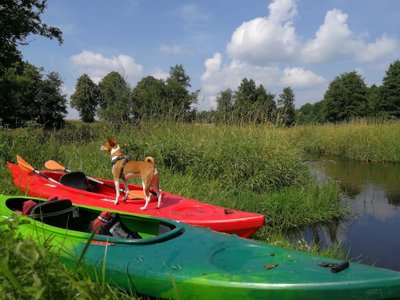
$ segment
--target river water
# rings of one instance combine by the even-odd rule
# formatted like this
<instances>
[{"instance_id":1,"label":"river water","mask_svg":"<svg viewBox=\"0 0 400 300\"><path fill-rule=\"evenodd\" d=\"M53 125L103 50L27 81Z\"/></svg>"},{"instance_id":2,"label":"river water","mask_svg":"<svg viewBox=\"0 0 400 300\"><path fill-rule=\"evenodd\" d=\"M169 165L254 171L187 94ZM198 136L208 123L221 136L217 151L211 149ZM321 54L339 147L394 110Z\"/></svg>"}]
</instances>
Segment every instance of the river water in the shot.
<instances>
[{"instance_id":1,"label":"river water","mask_svg":"<svg viewBox=\"0 0 400 300\"><path fill-rule=\"evenodd\" d=\"M320 181L330 178L338 182L343 192L342 199L350 210L350 215L345 217L343 221L337 223L314 226L298 231L294 234L297 239L304 239L308 244L317 243L323 248L340 244L351 259L368 264L400 271L400 164L369 163L334 157L324 157L317 160L310 161L311 170Z\"/></svg>"}]
</instances>

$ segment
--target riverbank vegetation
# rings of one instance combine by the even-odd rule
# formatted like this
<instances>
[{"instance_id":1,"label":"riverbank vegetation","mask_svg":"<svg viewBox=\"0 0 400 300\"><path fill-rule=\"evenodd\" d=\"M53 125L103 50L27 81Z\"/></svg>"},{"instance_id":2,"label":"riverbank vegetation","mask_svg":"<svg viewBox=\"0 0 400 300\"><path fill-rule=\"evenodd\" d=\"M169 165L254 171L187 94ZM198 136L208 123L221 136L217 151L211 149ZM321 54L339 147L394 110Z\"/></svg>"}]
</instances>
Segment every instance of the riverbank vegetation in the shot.
<instances>
[{"instance_id":1,"label":"riverbank vegetation","mask_svg":"<svg viewBox=\"0 0 400 300\"><path fill-rule=\"evenodd\" d=\"M293 141L296 148L300 149L305 153L311 154L315 156L320 155L333 155L368 162L385 162L396 163L400 162L400 142L398 138L400 131L400 125L399 121L386 121L356 120L351 122L336 124L296 126L288 130L282 129L281 132L287 139Z\"/></svg>"},{"instance_id":2,"label":"riverbank vegetation","mask_svg":"<svg viewBox=\"0 0 400 300\"><path fill-rule=\"evenodd\" d=\"M107 136L116 136L124 149L133 159L140 160L149 155L155 158L162 177L161 183L164 190L218 205L266 214L270 226L282 226L283 222L274 221L260 199L268 199L277 193L295 193L300 198L323 197L324 193L315 191L325 188L315 183L303 158L301 149L294 147L293 141L288 140L283 131L268 127L246 126L222 126L168 123L143 123L134 127L127 125L114 128L103 123L97 123L90 125L79 123L71 123L63 129L55 131L47 131L35 128L29 128L14 130L5 130L1 131L0 157L5 161L15 161L15 155L19 154L36 168L43 168L44 162L49 159L57 160L71 169L82 170L91 176L110 178L109 160L105 153L100 152L99 148ZM301 213L301 209L293 207L290 226L299 226L305 223L324 221L321 216L327 220L341 217L340 203L337 199L331 204L338 213L331 216L324 214L317 214L310 216L301 214L314 214L313 209L306 209ZM6 190L13 191L11 178L7 174L6 165L2 164L2 185ZM292 216L299 213L297 217Z\"/></svg>"},{"instance_id":3,"label":"riverbank vegetation","mask_svg":"<svg viewBox=\"0 0 400 300\"><path fill-rule=\"evenodd\" d=\"M292 229L313 224L334 222L346 215L346 209L341 202L339 187L333 182L317 182L311 174L306 160L310 155L331 154L365 160L398 162L399 144L395 138L400 132L400 124L396 122L376 122L358 121L345 124L329 125L310 125L285 128L271 126L247 125L238 126L230 125L159 123L142 122L136 125L123 125L115 126L102 122L88 124L80 122L68 122L63 129L52 131L34 127L10 130L0 129L0 187L3 194L20 194L13 184L5 162L15 162L15 156L19 154L37 169L43 168L46 160L53 159L73 170L81 170L90 176L110 178L109 157L98 149L107 137L116 136L125 151L134 159L140 160L149 155L155 157L161 176L161 188L167 191L221 206L265 214L267 224L254 235L254 239L315 253L319 252L318 245L308 245L301 242L290 243L285 234ZM88 284L86 292L90 292L93 287L85 277L62 273L73 284ZM344 256L339 247L322 253L333 256ZM14 251L16 245L9 242L7 251ZM28 243L17 238L15 243ZM67 272L61 265L55 267ZM9 280L0 284L13 284ZM48 275L56 271L47 270ZM11 261L7 261L9 269Z\"/></svg>"}]
</instances>

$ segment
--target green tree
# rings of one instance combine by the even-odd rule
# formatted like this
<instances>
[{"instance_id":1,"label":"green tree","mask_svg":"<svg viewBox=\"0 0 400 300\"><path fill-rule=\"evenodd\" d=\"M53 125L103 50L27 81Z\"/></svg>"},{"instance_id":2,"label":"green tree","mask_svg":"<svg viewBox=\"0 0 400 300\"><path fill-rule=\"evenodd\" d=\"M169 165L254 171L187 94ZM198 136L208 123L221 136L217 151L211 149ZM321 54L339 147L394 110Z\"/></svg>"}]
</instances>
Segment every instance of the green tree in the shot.
<instances>
[{"instance_id":1,"label":"green tree","mask_svg":"<svg viewBox=\"0 0 400 300\"><path fill-rule=\"evenodd\" d=\"M374 117L375 116L381 116L380 109L380 103L379 92L380 88L374 84L367 89L368 109L368 116Z\"/></svg>"},{"instance_id":2,"label":"green tree","mask_svg":"<svg viewBox=\"0 0 400 300\"><path fill-rule=\"evenodd\" d=\"M186 73L183 67L184 66L180 64L173 67L170 67L169 77L168 80L173 80L177 82L184 87L187 88L191 87L190 82L190 78Z\"/></svg>"},{"instance_id":3,"label":"green tree","mask_svg":"<svg viewBox=\"0 0 400 300\"><path fill-rule=\"evenodd\" d=\"M170 68L169 76L166 81L165 90L165 97L162 102L162 106L164 110L165 115L174 120L189 121L194 119L195 111L190 107L197 102L199 91L191 92L187 89L191 87L190 82L190 77L186 74L182 65L177 65Z\"/></svg>"},{"instance_id":4,"label":"green tree","mask_svg":"<svg viewBox=\"0 0 400 300\"><path fill-rule=\"evenodd\" d=\"M307 103L300 107L300 108L296 113L296 123L299 124L307 124L312 123L314 105L309 103Z\"/></svg>"},{"instance_id":5,"label":"green tree","mask_svg":"<svg viewBox=\"0 0 400 300\"><path fill-rule=\"evenodd\" d=\"M297 111L296 116L296 123L301 124L320 124L326 122L326 102L324 101L320 101L313 104L308 103L304 105Z\"/></svg>"},{"instance_id":6,"label":"green tree","mask_svg":"<svg viewBox=\"0 0 400 300\"><path fill-rule=\"evenodd\" d=\"M25 62L21 62L8 69L0 80L0 89L2 92L0 99L0 117L3 123L13 128L24 126L28 121L35 122L47 128L58 128L64 124L64 117L66 113L66 97L61 92L62 81L58 73L50 72L44 80L43 78L42 69Z\"/></svg>"},{"instance_id":7,"label":"green tree","mask_svg":"<svg viewBox=\"0 0 400 300\"><path fill-rule=\"evenodd\" d=\"M32 119L32 105L34 102L41 78L40 70L34 66L23 62L13 64L13 67L8 68L0 79L0 89L1 93L0 100L0 118L2 123L13 128L24 126L27 121Z\"/></svg>"},{"instance_id":8,"label":"green tree","mask_svg":"<svg viewBox=\"0 0 400 300\"><path fill-rule=\"evenodd\" d=\"M98 86L100 95L99 102L100 106L99 108L98 115L103 119L111 122L120 123L125 123L132 122L134 118L134 107L131 102L131 90L129 85L121 75L117 72L113 71L108 74L99 82Z\"/></svg>"},{"instance_id":9,"label":"green tree","mask_svg":"<svg viewBox=\"0 0 400 300\"><path fill-rule=\"evenodd\" d=\"M70 103L71 107L77 109L83 122L94 122L96 114L97 106L99 103L99 91L97 86L90 78L86 73L78 78L74 94L71 95L71 99Z\"/></svg>"},{"instance_id":10,"label":"green tree","mask_svg":"<svg viewBox=\"0 0 400 300\"><path fill-rule=\"evenodd\" d=\"M225 90L220 92L217 97L216 102L217 100L217 109L218 121L222 123L230 123L232 120L232 113L234 101L234 94L232 90L228 88L228 89Z\"/></svg>"},{"instance_id":11,"label":"green tree","mask_svg":"<svg viewBox=\"0 0 400 300\"><path fill-rule=\"evenodd\" d=\"M151 118L160 119L164 119L164 112L163 101L165 101L166 96L165 83L163 80L154 78L153 76L147 76L137 83L135 87L132 92L132 103L136 103L135 110L138 118L142 118L147 119Z\"/></svg>"},{"instance_id":12,"label":"green tree","mask_svg":"<svg viewBox=\"0 0 400 300\"><path fill-rule=\"evenodd\" d=\"M62 94L61 85L62 87L63 82L59 74L55 72L50 72L45 80L41 80L35 101L35 108L37 109L36 118L36 122L41 125L46 129L53 129L63 127L65 123L64 120L67 113L67 104L66 95Z\"/></svg>"},{"instance_id":13,"label":"green tree","mask_svg":"<svg viewBox=\"0 0 400 300\"><path fill-rule=\"evenodd\" d=\"M379 96L380 100L379 110L381 114L384 114L388 116L392 116L398 118L400 117L400 60L397 60L390 65L383 80L380 90Z\"/></svg>"},{"instance_id":14,"label":"green tree","mask_svg":"<svg viewBox=\"0 0 400 300\"><path fill-rule=\"evenodd\" d=\"M262 84L257 87L253 79L243 78L235 93L235 101L233 107L233 113L234 119L238 122L249 122L260 123L271 122L273 121L276 109L276 105L274 100L275 96L272 94L267 92Z\"/></svg>"},{"instance_id":15,"label":"green tree","mask_svg":"<svg viewBox=\"0 0 400 300\"><path fill-rule=\"evenodd\" d=\"M293 91L290 87L286 87L285 89L284 87L282 94L279 95L278 104L277 120L277 124L280 125L290 126L294 124L295 120L295 96Z\"/></svg>"},{"instance_id":16,"label":"green tree","mask_svg":"<svg viewBox=\"0 0 400 300\"><path fill-rule=\"evenodd\" d=\"M327 120L331 122L337 122L349 120L356 117L365 117L368 113L368 107L367 88L362 77L354 71L353 72L345 73L337 77L330 83L329 87L324 96L324 100L326 101L327 116Z\"/></svg>"},{"instance_id":17,"label":"green tree","mask_svg":"<svg viewBox=\"0 0 400 300\"><path fill-rule=\"evenodd\" d=\"M62 37L62 32L58 28L49 26L41 21L41 16L46 8L47 0L26 0L22 1L18 0L3 0L0 5L0 77L4 74L5 70L10 67L16 62L21 60L21 54L17 48L18 46L29 44L26 40L29 35L33 34L37 34L51 39L56 38L60 44L63 42Z\"/></svg>"},{"instance_id":18,"label":"green tree","mask_svg":"<svg viewBox=\"0 0 400 300\"><path fill-rule=\"evenodd\" d=\"M276 110L275 95L270 93L261 85L256 89L256 94L257 96L255 105L253 103L255 114L254 121L257 123L274 122L275 118Z\"/></svg>"},{"instance_id":19,"label":"green tree","mask_svg":"<svg viewBox=\"0 0 400 300\"><path fill-rule=\"evenodd\" d=\"M241 122L250 122L252 113L253 113L252 109L257 100L257 94L256 87L255 83L253 79L248 80L246 77L241 82L236 91L235 96L236 100L234 104L234 114L236 121Z\"/></svg>"}]
</instances>

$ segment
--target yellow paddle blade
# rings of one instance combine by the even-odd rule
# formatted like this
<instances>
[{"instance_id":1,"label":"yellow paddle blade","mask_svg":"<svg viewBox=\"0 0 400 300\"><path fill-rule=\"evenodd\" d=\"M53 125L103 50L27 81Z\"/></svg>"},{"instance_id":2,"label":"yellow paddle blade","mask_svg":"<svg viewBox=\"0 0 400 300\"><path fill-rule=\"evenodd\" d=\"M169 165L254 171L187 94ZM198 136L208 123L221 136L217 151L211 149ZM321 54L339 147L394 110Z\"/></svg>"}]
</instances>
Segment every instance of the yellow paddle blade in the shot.
<instances>
[{"instance_id":1,"label":"yellow paddle blade","mask_svg":"<svg viewBox=\"0 0 400 300\"><path fill-rule=\"evenodd\" d=\"M17 163L20 167L24 169L29 171L33 171L34 169L33 167L18 155L16 155Z\"/></svg>"},{"instance_id":2,"label":"yellow paddle blade","mask_svg":"<svg viewBox=\"0 0 400 300\"><path fill-rule=\"evenodd\" d=\"M49 160L45 162L45 167L50 170L66 170L66 168L57 162L53 160Z\"/></svg>"},{"instance_id":3,"label":"yellow paddle blade","mask_svg":"<svg viewBox=\"0 0 400 300\"><path fill-rule=\"evenodd\" d=\"M138 199L144 199L144 194L142 190L133 190L129 192L129 194L128 198L133 200Z\"/></svg>"}]
</instances>

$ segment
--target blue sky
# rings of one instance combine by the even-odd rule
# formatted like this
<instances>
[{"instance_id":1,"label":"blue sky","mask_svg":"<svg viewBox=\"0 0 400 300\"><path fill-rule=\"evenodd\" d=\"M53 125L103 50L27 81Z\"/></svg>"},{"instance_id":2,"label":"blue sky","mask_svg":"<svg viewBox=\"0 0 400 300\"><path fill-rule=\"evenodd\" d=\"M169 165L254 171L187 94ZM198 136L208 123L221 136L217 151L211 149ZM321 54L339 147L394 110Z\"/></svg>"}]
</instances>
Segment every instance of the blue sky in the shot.
<instances>
[{"instance_id":1,"label":"blue sky","mask_svg":"<svg viewBox=\"0 0 400 300\"><path fill-rule=\"evenodd\" d=\"M358 71L368 85L375 84L380 85L389 64L400 58L400 1L396 0L250 0L206 0L202 1L154 0L120 0L116 1L96 0L50 0L42 18L47 24L60 28L63 33L64 42L61 46L55 41L36 36L29 36L29 45L20 48L25 59L36 66L44 68L46 72L54 71L60 74L64 82L63 90L68 97L73 93L77 79L84 73L88 74L96 83L111 71L119 71L133 87L144 77L149 75L165 79L171 67L181 63L190 79L193 90L200 90L198 110L215 108L215 99L219 92L228 88L235 90L243 78L253 78L257 85L261 84L270 92L279 95L286 86L292 87L296 97L296 107L321 100L330 82L337 76L345 72ZM68 118L78 118L78 113L70 108Z\"/></svg>"}]
</instances>

